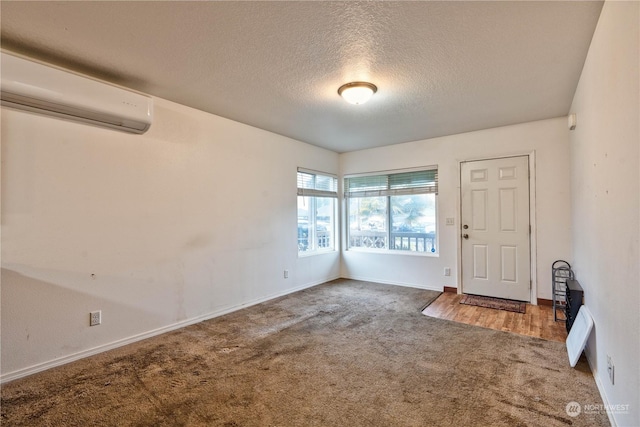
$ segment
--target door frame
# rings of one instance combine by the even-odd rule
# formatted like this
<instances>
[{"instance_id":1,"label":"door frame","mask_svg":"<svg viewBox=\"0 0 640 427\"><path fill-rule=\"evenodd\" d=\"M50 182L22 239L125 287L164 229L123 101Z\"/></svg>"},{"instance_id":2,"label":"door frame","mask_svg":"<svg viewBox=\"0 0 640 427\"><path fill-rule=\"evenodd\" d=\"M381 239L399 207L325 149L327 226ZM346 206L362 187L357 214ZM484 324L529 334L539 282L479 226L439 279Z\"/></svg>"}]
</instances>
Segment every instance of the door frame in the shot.
<instances>
[{"instance_id":1,"label":"door frame","mask_svg":"<svg viewBox=\"0 0 640 427\"><path fill-rule=\"evenodd\" d=\"M461 223L462 217L461 213L462 209L462 163L466 162L499 159L514 157L528 156L529 180L529 219L531 228L531 232L529 237L530 247L530 277L531 281L530 298L530 304L537 305L537 248L536 190L536 185L535 150L528 152L518 152L507 154L493 156L479 157L474 157L457 160L458 176L458 193L456 210L457 224L458 225L456 242L457 248L457 293L460 294L464 293L462 277L462 236Z\"/></svg>"}]
</instances>

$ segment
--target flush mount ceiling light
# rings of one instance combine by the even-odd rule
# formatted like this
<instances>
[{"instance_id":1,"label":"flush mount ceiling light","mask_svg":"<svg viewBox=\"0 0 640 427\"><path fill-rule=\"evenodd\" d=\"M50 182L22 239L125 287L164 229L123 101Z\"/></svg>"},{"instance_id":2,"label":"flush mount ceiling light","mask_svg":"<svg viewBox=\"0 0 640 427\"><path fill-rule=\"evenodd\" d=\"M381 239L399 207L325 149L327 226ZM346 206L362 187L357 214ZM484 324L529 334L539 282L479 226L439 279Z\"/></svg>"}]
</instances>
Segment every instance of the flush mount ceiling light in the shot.
<instances>
[{"instance_id":1,"label":"flush mount ceiling light","mask_svg":"<svg viewBox=\"0 0 640 427\"><path fill-rule=\"evenodd\" d=\"M373 84L366 82L352 82L342 85L338 90L338 94L342 96L349 103L357 105L367 102L377 90L377 87Z\"/></svg>"}]
</instances>

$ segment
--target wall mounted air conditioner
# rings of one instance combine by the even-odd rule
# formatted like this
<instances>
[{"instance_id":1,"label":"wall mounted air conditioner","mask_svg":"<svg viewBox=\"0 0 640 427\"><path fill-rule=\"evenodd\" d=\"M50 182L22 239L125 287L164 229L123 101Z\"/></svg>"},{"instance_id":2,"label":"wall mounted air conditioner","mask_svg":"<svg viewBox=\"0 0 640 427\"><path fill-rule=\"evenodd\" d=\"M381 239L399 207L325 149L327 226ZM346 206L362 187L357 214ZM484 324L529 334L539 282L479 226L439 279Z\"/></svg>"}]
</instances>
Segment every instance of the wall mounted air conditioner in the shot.
<instances>
[{"instance_id":1,"label":"wall mounted air conditioner","mask_svg":"<svg viewBox=\"0 0 640 427\"><path fill-rule=\"evenodd\" d=\"M152 123L153 111L152 98L83 76L2 52L1 57L1 97L2 105L14 108L127 132L141 134L147 131Z\"/></svg>"}]
</instances>

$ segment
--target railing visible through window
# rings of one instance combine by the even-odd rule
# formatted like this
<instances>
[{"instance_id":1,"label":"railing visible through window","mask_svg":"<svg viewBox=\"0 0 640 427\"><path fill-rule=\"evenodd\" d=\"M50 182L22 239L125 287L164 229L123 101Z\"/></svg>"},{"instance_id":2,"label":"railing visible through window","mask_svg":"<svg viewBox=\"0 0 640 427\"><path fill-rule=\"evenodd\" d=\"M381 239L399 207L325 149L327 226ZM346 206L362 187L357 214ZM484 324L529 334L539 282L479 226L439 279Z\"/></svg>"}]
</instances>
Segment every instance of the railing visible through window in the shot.
<instances>
[{"instance_id":1,"label":"railing visible through window","mask_svg":"<svg viewBox=\"0 0 640 427\"><path fill-rule=\"evenodd\" d=\"M332 251L336 248L335 241L336 237L337 177L330 175L298 168L297 177L297 215L297 219L298 253L308 253Z\"/></svg>"},{"instance_id":2,"label":"railing visible through window","mask_svg":"<svg viewBox=\"0 0 640 427\"><path fill-rule=\"evenodd\" d=\"M437 253L436 240L436 199L438 187L438 172L436 167L404 172L345 177L345 196L348 213L348 249L362 248L380 250L406 251L424 253Z\"/></svg>"}]
</instances>

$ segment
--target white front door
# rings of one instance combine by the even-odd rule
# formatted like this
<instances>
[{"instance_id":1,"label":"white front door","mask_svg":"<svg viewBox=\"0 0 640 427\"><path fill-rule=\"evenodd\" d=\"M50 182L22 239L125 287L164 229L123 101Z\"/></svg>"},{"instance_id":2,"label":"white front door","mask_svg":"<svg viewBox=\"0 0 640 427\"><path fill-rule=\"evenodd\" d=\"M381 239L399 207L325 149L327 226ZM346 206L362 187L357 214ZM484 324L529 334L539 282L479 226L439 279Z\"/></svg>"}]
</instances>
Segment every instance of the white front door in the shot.
<instances>
[{"instance_id":1,"label":"white front door","mask_svg":"<svg viewBox=\"0 0 640 427\"><path fill-rule=\"evenodd\" d=\"M525 301L530 301L530 233L529 210L529 177L528 156L515 157L465 162L461 163L461 205L462 289L465 294L473 294Z\"/></svg>"}]
</instances>

